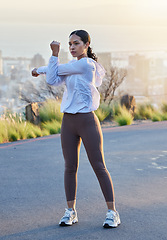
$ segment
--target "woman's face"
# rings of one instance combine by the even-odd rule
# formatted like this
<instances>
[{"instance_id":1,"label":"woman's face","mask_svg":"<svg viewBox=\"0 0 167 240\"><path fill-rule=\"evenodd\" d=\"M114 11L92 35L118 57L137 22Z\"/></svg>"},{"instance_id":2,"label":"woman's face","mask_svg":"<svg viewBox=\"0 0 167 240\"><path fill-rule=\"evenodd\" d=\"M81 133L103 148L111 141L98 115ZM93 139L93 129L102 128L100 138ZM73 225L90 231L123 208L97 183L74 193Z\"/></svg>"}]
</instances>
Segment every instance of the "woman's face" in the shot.
<instances>
[{"instance_id":1,"label":"woman's face","mask_svg":"<svg viewBox=\"0 0 167 240\"><path fill-rule=\"evenodd\" d=\"M80 37L74 34L70 36L69 39L69 47L70 53L71 53L73 57L77 57L78 60L82 58L82 57L86 57L87 55L87 50L89 45L88 41L86 44L82 41Z\"/></svg>"}]
</instances>

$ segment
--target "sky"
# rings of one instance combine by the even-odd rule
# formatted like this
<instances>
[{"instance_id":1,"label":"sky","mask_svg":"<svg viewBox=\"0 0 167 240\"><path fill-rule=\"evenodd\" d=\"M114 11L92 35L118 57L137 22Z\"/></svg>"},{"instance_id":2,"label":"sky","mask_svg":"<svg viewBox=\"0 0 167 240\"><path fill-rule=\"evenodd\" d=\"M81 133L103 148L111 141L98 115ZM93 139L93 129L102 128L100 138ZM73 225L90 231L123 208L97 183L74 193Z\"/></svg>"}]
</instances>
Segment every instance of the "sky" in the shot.
<instances>
[{"instance_id":1,"label":"sky","mask_svg":"<svg viewBox=\"0 0 167 240\"><path fill-rule=\"evenodd\" d=\"M41 53L47 60L50 55L49 43L53 40L61 41L61 48L68 51L68 37L71 32L76 29L85 29L90 33L92 40L92 47L97 52L136 50L167 50L167 0L90 0L58 0L48 0L44 2L40 0L6 0L1 3L0 12L0 48L3 56L20 56L31 57L37 53Z\"/></svg>"}]
</instances>

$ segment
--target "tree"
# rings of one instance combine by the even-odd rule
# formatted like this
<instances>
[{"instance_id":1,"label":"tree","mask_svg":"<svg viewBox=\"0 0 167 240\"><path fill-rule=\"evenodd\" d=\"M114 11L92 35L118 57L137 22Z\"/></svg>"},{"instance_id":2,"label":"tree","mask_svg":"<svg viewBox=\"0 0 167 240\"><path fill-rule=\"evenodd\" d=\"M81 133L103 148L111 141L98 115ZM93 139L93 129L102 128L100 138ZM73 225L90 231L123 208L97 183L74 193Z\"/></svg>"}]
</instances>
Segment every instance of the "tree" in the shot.
<instances>
[{"instance_id":1,"label":"tree","mask_svg":"<svg viewBox=\"0 0 167 240\"><path fill-rule=\"evenodd\" d=\"M125 79L127 75L127 70L123 68L113 67L111 67L109 73L107 73L105 78L102 84L98 89L101 95L101 101L110 105L110 104L114 97L115 93L116 90Z\"/></svg>"}]
</instances>

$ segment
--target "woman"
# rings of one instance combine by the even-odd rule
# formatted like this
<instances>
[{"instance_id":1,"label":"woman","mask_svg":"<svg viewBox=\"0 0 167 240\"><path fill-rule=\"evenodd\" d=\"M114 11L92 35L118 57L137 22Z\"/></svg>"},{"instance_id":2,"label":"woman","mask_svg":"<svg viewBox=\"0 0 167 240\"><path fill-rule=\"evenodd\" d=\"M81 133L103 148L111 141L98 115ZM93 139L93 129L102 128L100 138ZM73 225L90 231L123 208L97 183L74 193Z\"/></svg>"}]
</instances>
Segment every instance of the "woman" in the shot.
<instances>
[{"instance_id":1,"label":"woman","mask_svg":"<svg viewBox=\"0 0 167 240\"><path fill-rule=\"evenodd\" d=\"M103 227L117 227L120 223L120 218L118 213L115 208L115 204L114 191L110 175L106 168L103 152L103 138L100 124L94 112L99 106L100 96L96 87L100 86L105 73L104 67L97 63L97 59L90 46L90 36L85 30L76 30L69 35L69 49L72 56L78 58L66 64L59 64L58 58L60 47L60 43L54 40L50 45L52 53L48 66L36 68L32 71L32 75L36 77L40 74L46 74L46 80L49 85L58 85L65 82L66 90L64 93L61 106L61 112L64 113L61 130L61 141L64 159L65 159L65 169L64 178L65 190L68 208L58 224L61 226L69 226L78 221L77 214L75 207L76 203L77 177L77 173L79 158L79 152L82 139L84 145L91 165L97 177L103 193L108 209L106 219L103 224Z\"/></svg>"}]
</instances>

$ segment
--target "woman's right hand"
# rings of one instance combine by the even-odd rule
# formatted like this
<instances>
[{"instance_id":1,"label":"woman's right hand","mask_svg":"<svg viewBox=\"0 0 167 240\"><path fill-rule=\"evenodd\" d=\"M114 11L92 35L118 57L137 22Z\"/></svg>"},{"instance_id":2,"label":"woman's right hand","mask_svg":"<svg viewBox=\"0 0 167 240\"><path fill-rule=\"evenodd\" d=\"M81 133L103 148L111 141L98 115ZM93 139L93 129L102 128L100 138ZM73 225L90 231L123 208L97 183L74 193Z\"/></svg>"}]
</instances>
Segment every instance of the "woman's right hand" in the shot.
<instances>
[{"instance_id":1,"label":"woman's right hand","mask_svg":"<svg viewBox=\"0 0 167 240\"><path fill-rule=\"evenodd\" d=\"M39 75L37 72L37 68L34 68L32 71L32 76L34 77L38 77Z\"/></svg>"},{"instance_id":2,"label":"woman's right hand","mask_svg":"<svg viewBox=\"0 0 167 240\"><path fill-rule=\"evenodd\" d=\"M60 42L54 41L52 41L50 45L52 51L52 55L58 57L58 56L60 49Z\"/></svg>"}]
</instances>

